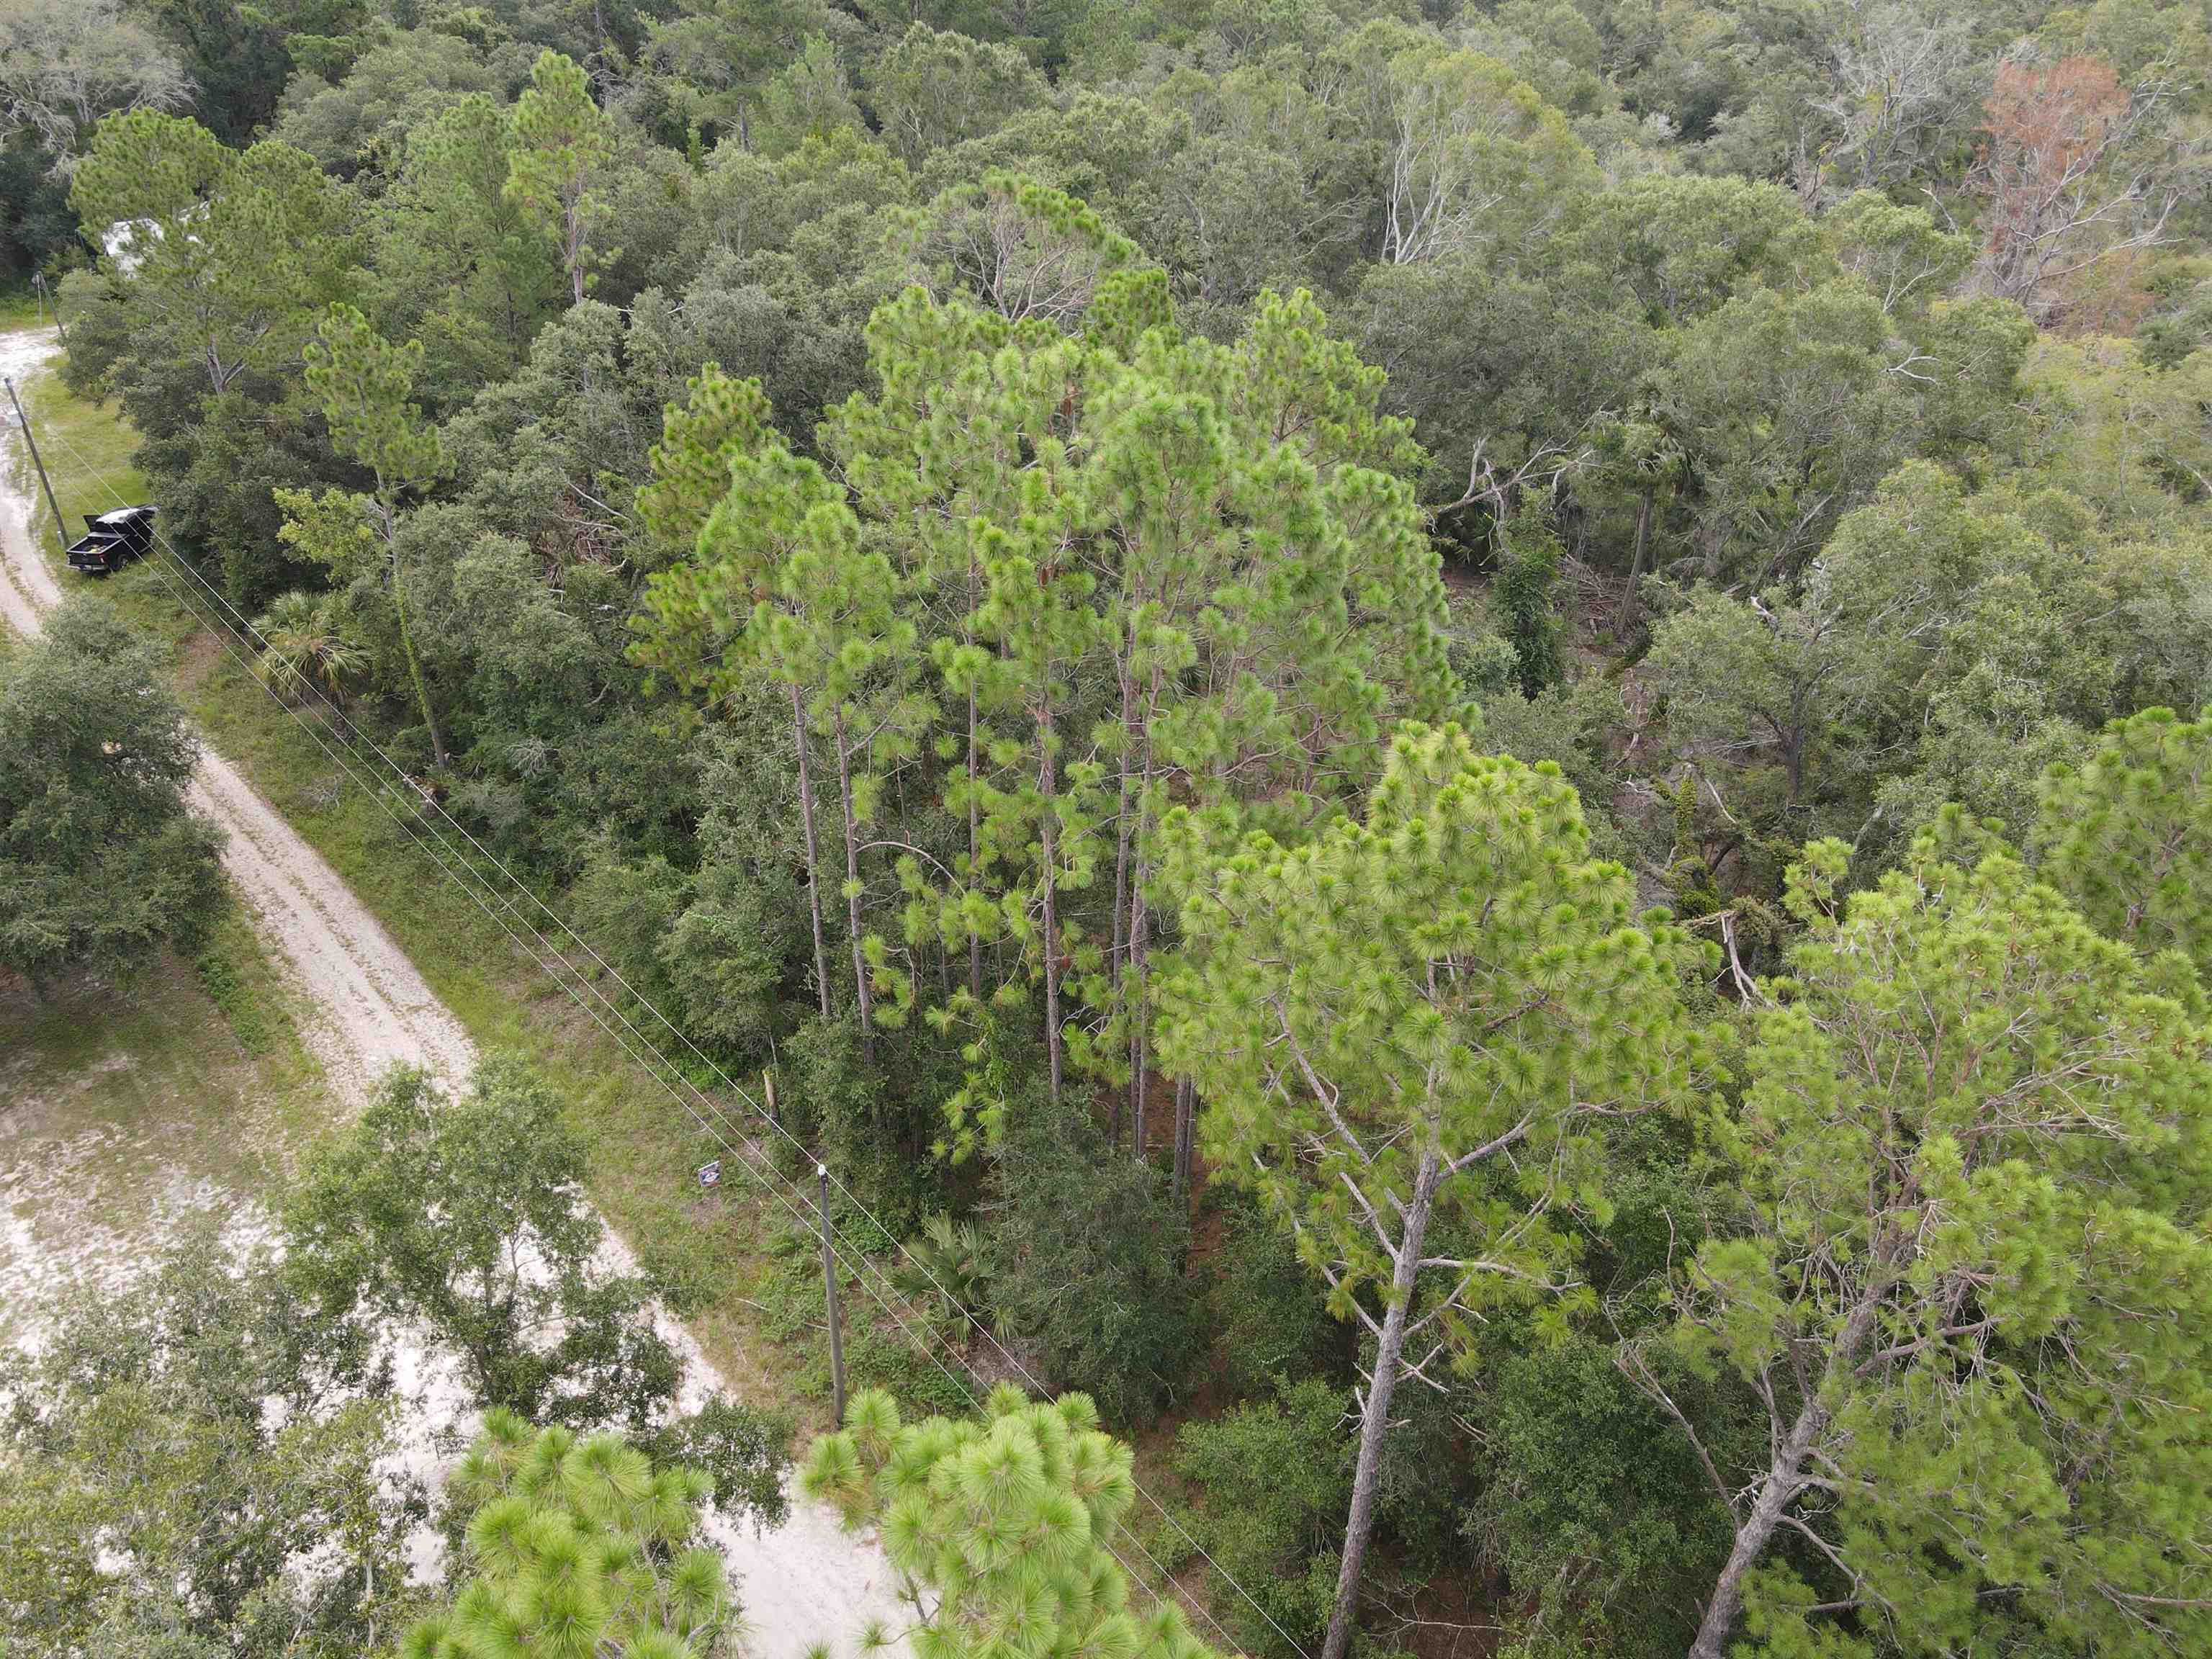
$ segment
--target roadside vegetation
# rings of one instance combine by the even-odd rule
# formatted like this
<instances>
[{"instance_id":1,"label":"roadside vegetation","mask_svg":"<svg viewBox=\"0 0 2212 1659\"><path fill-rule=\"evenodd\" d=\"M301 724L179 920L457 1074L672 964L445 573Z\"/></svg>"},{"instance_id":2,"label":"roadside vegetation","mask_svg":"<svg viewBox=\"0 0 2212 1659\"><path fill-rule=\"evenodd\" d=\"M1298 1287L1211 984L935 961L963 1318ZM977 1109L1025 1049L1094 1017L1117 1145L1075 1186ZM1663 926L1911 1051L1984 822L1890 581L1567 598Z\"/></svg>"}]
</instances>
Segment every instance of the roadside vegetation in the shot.
<instances>
[{"instance_id":1,"label":"roadside vegetation","mask_svg":"<svg viewBox=\"0 0 2212 1659\"><path fill-rule=\"evenodd\" d=\"M180 706L359 892L492 1059L447 1091L404 1072L286 1185L284 1255L233 1266L316 1332L271 1395L343 1361L360 1394L399 1327L440 1330L488 1430L435 1513L454 1571L394 1592L383 1534L334 1566L328 1607L271 1607L337 1653L708 1655L734 1639L699 1537L710 1491L765 1514L800 1421L805 1489L881 1534L930 1658L1035 1652L1435 1655L2166 1655L2212 1644L2212 815L2209 38L2189 5L1549 3L489 4L0 0L0 154L17 173L0 261L58 280L70 348L33 394L72 514L102 471L161 506L162 546L57 627L112 677L163 648ZM89 844L36 826L100 802L17 724L0 764L4 960L55 994L197 957L216 921L187 883L124 883L158 915L84 902L103 861L193 853L170 766ZM47 1558L72 1629L252 1647L252 1597L140 1597L64 1550ZM86 1491L100 1389L52 1370L21 1389L11 1454L62 1509ZM816 1162L833 1176L854 1397L832 1423L811 1217ZM741 1398L684 1428L651 1295L690 1322ZM152 687L67 714L86 757L169 710ZM727 1131L755 1095L776 1115L758 1167ZM199 1571L149 1535L141 1587ZM606 1271L584 1192L637 1254ZM198 972L240 1046L237 983Z\"/></svg>"}]
</instances>

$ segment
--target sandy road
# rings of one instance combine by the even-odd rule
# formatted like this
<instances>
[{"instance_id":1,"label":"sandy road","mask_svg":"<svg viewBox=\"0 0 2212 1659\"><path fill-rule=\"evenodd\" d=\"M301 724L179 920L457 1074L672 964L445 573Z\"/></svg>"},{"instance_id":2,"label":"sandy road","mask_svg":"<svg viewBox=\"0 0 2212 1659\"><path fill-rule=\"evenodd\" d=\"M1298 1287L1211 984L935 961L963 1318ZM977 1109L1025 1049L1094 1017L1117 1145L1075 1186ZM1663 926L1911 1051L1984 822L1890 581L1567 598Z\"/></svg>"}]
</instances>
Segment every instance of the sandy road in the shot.
<instances>
[{"instance_id":1,"label":"sandy road","mask_svg":"<svg viewBox=\"0 0 2212 1659\"><path fill-rule=\"evenodd\" d=\"M228 763L204 746L188 797L193 807L227 831L224 864L264 939L309 999L317 1016L304 1036L348 1106L359 1107L376 1077L396 1061L420 1065L454 1084L466 1078L474 1060L471 1041L388 933L327 864ZM798 1659L815 1643L830 1642L842 1659L869 1620L898 1631L908 1622L894 1596L892 1575L878 1548L843 1533L831 1511L794 1496L787 1524L766 1534L721 1522L714 1527L745 1611L748 1650L757 1659ZM36 551L27 527L44 501L19 491L0 467L0 617L27 637L39 632L40 613L62 601L61 583ZM0 334L0 372L21 380L57 350L51 331ZM687 1333L670 1321L663 1328L688 1362L683 1392L689 1405L724 1386L722 1378Z\"/></svg>"},{"instance_id":2,"label":"sandy road","mask_svg":"<svg viewBox=\"0 0 2212 1659\"><path fill-rule=\"evenodd\" d=\"M342 1097L352 1108L363 1104L374 1079L395 1062L416 1063L455 1083L466 1078L473 1060L467 1035L379 923L285 820L258 796L228 763L204 747L188 795L191 806L227 831L226 869L268 939L307 993L319 1018L307 1039ZM61 602L64 592L55 572L33 550L25 514L41 501L20 498L10 483L0 483L0 538L4 538L4 568L0 568L0 611L20 633L36 635L40 613ZM51 333L0 335L0 370L19 379L56 350Z\"/></svg>"}]
</instances>

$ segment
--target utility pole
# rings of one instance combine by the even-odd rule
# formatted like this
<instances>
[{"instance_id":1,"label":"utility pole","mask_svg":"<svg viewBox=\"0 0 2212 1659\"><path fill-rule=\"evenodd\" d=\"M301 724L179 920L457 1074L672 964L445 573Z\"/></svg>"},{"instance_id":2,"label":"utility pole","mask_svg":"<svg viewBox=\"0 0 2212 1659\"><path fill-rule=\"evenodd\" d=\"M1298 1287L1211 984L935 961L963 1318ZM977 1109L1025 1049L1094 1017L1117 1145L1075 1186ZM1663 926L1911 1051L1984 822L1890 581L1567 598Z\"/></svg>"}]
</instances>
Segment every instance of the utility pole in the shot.
<instances>
[{"instance_id":1,"label":"utility pole","mask_svg":"<svg viewBox=\"0 0 2212 1659\"><path fill-rule=\"evenodd\" d=\"M70 538L30 427L16 392L12 378L5 378L4 384L56 523L62 547L66 548Z\"/></svg>"},{"instance_id":2,"label":"utility pole","mask_svg":"<svg viewBox=\"0 0 2212 1659\"><path fill-rule=\"evenodd\" d=\"M829 1182L826 1164L817 1163L822 1255L831 1358L834 1421L841 1428L845 1416L846 1395L840 1317L829 1211Z\"/></svg>"}]
</instances>

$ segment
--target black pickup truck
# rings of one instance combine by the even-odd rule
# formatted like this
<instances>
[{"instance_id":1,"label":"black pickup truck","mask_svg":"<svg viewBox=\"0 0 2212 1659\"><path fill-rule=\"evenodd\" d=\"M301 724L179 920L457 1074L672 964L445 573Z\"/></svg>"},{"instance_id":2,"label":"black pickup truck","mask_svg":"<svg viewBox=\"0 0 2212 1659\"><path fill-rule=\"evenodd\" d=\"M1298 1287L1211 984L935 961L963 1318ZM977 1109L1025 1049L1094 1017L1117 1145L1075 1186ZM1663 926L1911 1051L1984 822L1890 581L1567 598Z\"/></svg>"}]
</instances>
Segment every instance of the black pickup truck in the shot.
<instances>
[{"instance_id":1,"label":"black pickup truck","mask_svg":"<svg viewBox=\"0 0 2212 1659\"><path fill-rule=\"evenodd\" d=\"M67 548L67 561L73 570L101 576L112 573L132 560L144 556L150 550L156 507L143 504L86 517L87 534Z\"/></svg>"}]
</instances>

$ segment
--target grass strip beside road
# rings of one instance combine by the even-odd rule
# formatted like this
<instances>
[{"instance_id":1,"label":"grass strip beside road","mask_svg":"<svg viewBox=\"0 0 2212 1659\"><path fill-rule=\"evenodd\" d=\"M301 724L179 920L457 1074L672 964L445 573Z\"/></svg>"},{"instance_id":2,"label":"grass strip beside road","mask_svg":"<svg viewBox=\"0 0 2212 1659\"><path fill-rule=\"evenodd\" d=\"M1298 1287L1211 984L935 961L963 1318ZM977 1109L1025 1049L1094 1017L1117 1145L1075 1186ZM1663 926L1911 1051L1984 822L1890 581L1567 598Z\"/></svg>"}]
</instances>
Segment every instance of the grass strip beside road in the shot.
<instances>
[{"instance_id":1,"label":"grass strip beside road","mask_svg":"<svg viewBox=\"0 0 2212 1659\"><path fill-rule=\"evenodd\" d=\"M679 1289L672 1300L712 1361L747 1403L795 1412L805 1431L828 1425L829 1380L817 1257L811 1239L792 1234L784 1209L732 1173L712 1195L697 1190L691 1171L721 1152L501 930L437 869L430 856L315 743L321 719L310 708L287 714L152 567L141 566L101 585L128 617L171 647L184 704L215 745L328 861L395 939L480 1048L523 1054L560 1094L587 1149L589 1194L658 1279ZM851 1386L882 1385L930 1411L956 1408L950 1385L847 1281L847 1361ZM137 441L115 409L75 398L52 369L32 378L39 429L55 421L70 445L132 502L147 499L147 483L130 464ZM104 511L119 502L76 463L54 477L64 514ZM1154 1492L1182 1492L1168 1465L1170 1436L1164 1431L1136 1437L1141 1477ZM1173 1569L1186 1552L1173 1534L1145 1523L1150 1546ZM1180 1574L1176 1589L1188 1600L1206 1601L1194 1574Z\"/></svg>"},{"instance_id":2,"label":"grass strip beside road","mask_svg":"<svg viewBox=\"0 0 2212 1659\"><path fill-rule=\"evenodd\" d=\"M52 510L21 446L12 441L6 446L6 459L15 482L27 489L34 508L30 525L37 546L59 570L67 543L83 534L85 517L148 499L146 481L132 462L137 441L114 408L75 398L51 368L18 380L16 386L68 534L59 537Z\"/></svg>"},{"instance_id":3,"label":"grass strip beside road","mask_svg":"<svg viewBox=\"0 0 2212 1659\"><path fill-rule=\"evenodd\" d=\"M714 1194L699 1192L691 1172L721 1150L542 970L315 741L322 720L312 708L287 713L178 596L189 580L157 560L100 582L100 592L173 652L180 698L202 731L337 872L392 936L481 1049L521 1052L560 1093L588 1149L590 1195L659 1280L733 1389L751 1403L792 1407L803 1393L825 1422L826 1368L817 1355L818 1288L806 1313L811 1258L784 1238L786 1212L735 1176ZM43 447L63 512L74 526L82 514L146 498L146 482L129 464L136 441L115 409L77 398L52 369L31 377L25 396L39 434L59 434ZM850 1370L914 1394L925 1386L921 1364L894 1345L862 1340ZM50 516L40 544L59 562ZM65 591L85 580L61 572Z\"/></svg>"}]
</instances>

